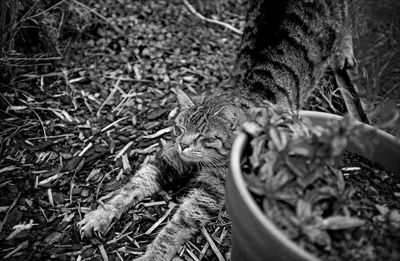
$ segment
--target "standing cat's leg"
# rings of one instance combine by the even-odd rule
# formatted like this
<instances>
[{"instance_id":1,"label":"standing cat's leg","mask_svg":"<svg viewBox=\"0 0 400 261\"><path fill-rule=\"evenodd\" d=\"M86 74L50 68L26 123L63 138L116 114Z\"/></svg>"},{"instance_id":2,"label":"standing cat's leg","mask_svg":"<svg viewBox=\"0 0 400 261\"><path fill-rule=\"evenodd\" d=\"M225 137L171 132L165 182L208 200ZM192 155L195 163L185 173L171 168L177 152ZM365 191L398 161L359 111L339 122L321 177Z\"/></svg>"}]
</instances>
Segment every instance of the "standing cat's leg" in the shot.
<instances>
[{"instance_id":1,"label":"standing cat's leg","mask_svg":"<svg viewBox=\"0 0 400 261\"><path fill-rule=\"evenodd\" d=\"M161 175L160 170L153 164L149 163L141 167L125 186L108 194L100 199L100 204L97 209L87 214L78 224L82 236L91 236L93 231L103 233L105 232L113 219L114 218L118 218L130 207L136 204L143 199L153 194L161 189L158 180L158 176Z\"/></svg>"},{"instance_id":2,"label":"standing cat's leg","mask_svg":"<svg viewBox=\"0 0 400 261\"><path fill-rule=\"evenodd\" d=\"M356 66L356 60L354 54L352 36L350 32L349 32L344 35L341 43L339 52L337 56L332 69L337 70L350 69Z\"/></svg>"},{"instance_id":3,"label":"standing cat's leg","mask_svg":"<svg viewBox=\"0 0 400 261\"><path fill-rule=\"evenodd\" d=\"M194 234L198 232L204 226L208 223L213 216L216 216L221 208L224 197L224 185L217 181L208 180L204 182L198 182L197 187L191 190L185 198L172 218L167 224L159 233L147 250L144 256L134 260L137 261L171 261L173 258L185 242L192 238Z\"/></svg>"}]
</instances>

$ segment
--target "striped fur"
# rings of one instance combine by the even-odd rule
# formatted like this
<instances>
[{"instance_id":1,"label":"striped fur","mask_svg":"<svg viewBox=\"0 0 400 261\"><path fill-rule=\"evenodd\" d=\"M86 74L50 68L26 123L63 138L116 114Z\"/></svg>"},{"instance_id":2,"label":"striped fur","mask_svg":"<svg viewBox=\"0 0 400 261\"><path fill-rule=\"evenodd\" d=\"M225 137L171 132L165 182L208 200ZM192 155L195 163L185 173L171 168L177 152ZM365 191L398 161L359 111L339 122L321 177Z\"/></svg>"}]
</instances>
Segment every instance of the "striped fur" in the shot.
<instances>
[{"instance_id":1,"label":"striped fur","mask_svg":"<svg viewBox=\"0 0 400 261\"><path fill-rule=\"evenodd\" d=\"M239 48L238 56L232 75L236 88L247 96L255 99L258 97L294 109L300 108L312 91L317 85L327 68L332 62L334 55L339 51L343 38L349 34L350 21L348 7L346 1L342 0L284 0L280 1L268 0L261 1L251 0L242 42Z\"/></svg>"},{"instance_id":2,"label":"striped fur","mask_svg":"<svg viewBox=\"0 0 400 261\"><path fill-rule=\"evenodd\" d=\"M283 1L263 0L251 0L246 25L235 68L232 73L235 89L207 98L200 102L195 102L179 89L177 95L181 110L176 118L174 126L175 139L164 146L163 150L156 155L154 159L142 167L131 179L127 185L103 198L98 209L88 214L78 225L83 236L90 236L93 231L104 233L113 218L119 218L124 211L141 200L168 185L183 181L187 182L190 190L169 222L159 233L144 255L136 260L147 261L165 261L172 260L183 244L209 222L211 218L217 214L223 205L225 177L228 171L229 155L233 140L240 126L246 119L246 114L252 107L261 105L264 99L290 109L298 109L316 85L330 62L345 34L347 11L345 0L287 0Z\"/></svg>"},{"instance_id":3,"label":"striped fur","mask_svg":"<svg viewBox=\"0 0 400 261\"><path fill-rule=\"evenodd\" d=\"M140 168L137 172L124 187L107 195L100 200L101 204L97 209L89 213L78 224L82 236L91 236L93 232L104 233L114 218L118 219L124 211L146 197L160 190L164 187L184 180L188 182L187 186L191 188L171 220L160 232L145 254L137 260L155 261L172 260L183 244L208 223L211 218L217 215L222 206L224 195L224 184L229 162L229 153L235 133L245 118L245 109L255 106L243 97L227 95L222 95L208 99L199 104L195 104L184 92L177 90L177 96L182 110L176 118L174 126L175 132L175 142L170 142L164 145L163 149L148 163Z\"/></svg>"}]
</instances>

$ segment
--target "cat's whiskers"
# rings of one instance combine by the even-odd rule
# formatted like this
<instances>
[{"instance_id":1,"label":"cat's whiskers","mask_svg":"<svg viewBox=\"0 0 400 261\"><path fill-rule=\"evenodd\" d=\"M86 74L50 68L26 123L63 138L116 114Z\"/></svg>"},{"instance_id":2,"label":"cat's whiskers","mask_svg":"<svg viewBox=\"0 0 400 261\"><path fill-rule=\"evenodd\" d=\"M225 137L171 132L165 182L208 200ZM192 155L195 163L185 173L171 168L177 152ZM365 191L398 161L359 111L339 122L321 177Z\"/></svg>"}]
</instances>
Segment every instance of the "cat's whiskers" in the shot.
<instances>
[{"instance_id":1,"label":"cat's whiskers","mask_svg":"<svg viewBox=\"0 0 400 261\"><path fill-rule=\"evenodd\" d=\"M212 157L207 157L203 155L202 156L200 162L201 163L203 163L205 167L214 168L214 169L218 169L220 168L220 164L217 163L219 163L216 158Z\"/></svg>"}]
</instances>

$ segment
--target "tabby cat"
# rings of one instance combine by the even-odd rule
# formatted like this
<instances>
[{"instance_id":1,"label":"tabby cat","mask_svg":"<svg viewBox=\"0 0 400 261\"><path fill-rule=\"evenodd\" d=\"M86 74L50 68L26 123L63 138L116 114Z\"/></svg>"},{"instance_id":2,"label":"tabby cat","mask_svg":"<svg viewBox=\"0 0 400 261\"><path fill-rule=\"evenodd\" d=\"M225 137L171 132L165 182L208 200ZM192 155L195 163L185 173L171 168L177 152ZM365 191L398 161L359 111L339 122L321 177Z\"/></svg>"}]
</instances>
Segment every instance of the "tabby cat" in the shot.
<instances>
[{"instance_id":1,"label":"tabby cat","mask_svg":"<svg viewBox=\"0 0 400 261\"><path fill-rule=\"evenodd\" d=\"M176 91L180 111L175 120L174 127L174 141L163 145L163 150L156 154L153 160L142 166L126 185L104 197L100 206L95 210L87 214L83 220L78 223L82 236L90 236L93 231L105 232L113 219L120 217L123 212L140 201L178 180L187 180L190 190L169 222L159 233L144 255L136 260L172 260L183 244L207 224L211 218L217 214L223 205L225 177L229 172L229 154L233 140L240 126L246 119L246 112L253 107L262 105L263 98L291 109L298 109L318 82L344 38L346 31L348 12L345 0L293 0L281 1L263 0L252 0L249 5L247 20L236 64L232 74L234 88L207 98L199 103L189 97L181 90Z\"/></svg>"}]
</instances>

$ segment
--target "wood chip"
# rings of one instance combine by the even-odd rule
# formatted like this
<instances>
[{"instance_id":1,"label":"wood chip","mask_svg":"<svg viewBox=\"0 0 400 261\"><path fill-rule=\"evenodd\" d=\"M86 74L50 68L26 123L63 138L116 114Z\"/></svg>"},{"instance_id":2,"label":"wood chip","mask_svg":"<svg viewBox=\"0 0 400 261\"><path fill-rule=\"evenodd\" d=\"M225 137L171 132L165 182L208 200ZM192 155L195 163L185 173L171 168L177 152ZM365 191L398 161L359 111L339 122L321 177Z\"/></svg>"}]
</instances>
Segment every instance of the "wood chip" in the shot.
<instances>
[{"instance_id":1,"label":"wood chip","mask_svg":"<svg viewBox=\"0 0 400 261\"><path fill-rule=\"evenodd\" d=\"M101 128L101 132L103 132L109 129L120 122L124 120L130 118L128 117L124 117L120 119L119 119L103 128L102 130Z\"/></svg>"},{"instance_id":2,"label":"wood chip","mask_svg":"<svg viewBox=\"0 0 400 261\"><path fill-rule=\"evenodd\" d=\"M54 204L53 195L52 197L52 192L51 188L48 188L47 191L49 202L53 207L55 206Z\"/></svg>"},{"instance_id":3,"label":"wood chip","mask_svg":"<svg viewBox=\"0 0 400 261\"><path fill-rule=\"evenodd\" d=\"M157 138L163 135L172 131L172 127L169 127L162 129L153 134L149 135L144 135L143 138L146 139L152 139Z\"/></svg>"},{"instance_id":4,"label":"wood chip","mask_svg":"<svg viewBox=\"0 0 400 261\"><path fill-rule=\"evenodd\" d=\"M3 257L5 259L7 259L12 256L16 253L21 249L23 249L27 247L29 243L28 241L29 240L25 241L20 244L14 249Z\"/></svg>"},{"instance_id":5,"label":"wood chip","mask_svg":"<svg viewBox=\"0 0 400 261\"><path fill-rule=\"evenodd\" d=\"M194 261L200 261L200 260L190 249L186 248L186 251L189 255Z\"/></svg>"},{"instance_id":6,"label":"wood chip","mask_svg":"<svg viewBox=\"0 0 400 261\"><path fill-rule=\"evenodd\" d=\"M129 162L129 160L127 154L123 154L122 159L123 166L123 170L129 173L132 172L132 168Z\"/></svg>"},{"instance_id":7,"label":"wood chip","mask_svg":"<svg viewBox=\"0 0 400 261\"><path fill-rule=\"evenodd\" d=\"M219 261L225 261L225 259L214 242L211 237L208 233L206 229L203 227L202 229L201 227L201 232L206 239L207 241L210 245L212 249L217 257Z\"/></svg>"},{"instance_id":8,"label":"wood chip","mask_svg":"<svg viewBox=\"0 0 400 261\"><path fill-rule=\"evenodd\" d=\"M103 261L108 261L108 256L105 249L103 244L99 244L101 245L98 245L98 247L100 251L101 255L103 259Z\"/></svg>"},{"instance_id":9,"label":"wood chip","mask_svg":"<svg viewBox=\"0 0 400 261\"><path fill-rule=\"evenodd\" d=\"M131 141L125 145L117 154L114 159L114 161L115 161L123 155L134 143L135 142Z\"/></svg>"},{"instance_id":10,"label":"wood chip","mask_svg":"<svg viewBox=\"0 0 400 261\"><path fill-rule=\"evenodd\" d=\"M159 144L157 143L155 143L144 149L135 149L130 152L129 155L130 156L134 155L135 153L140 154L149 154L154 152L157 151Z\"/></svg>"},{"instance_id":11,"label":"wood chip","mask_svg":"<svg viewBox=\"0 0 400 261\"><path fill-rule=\"evenodd\" d=\"M77 155L80 157L82 157L93 145L93 143L91 142Z\"/></svg>"},{"instance_id":12,"label":"wood chip","mask_svg":"<svg viewBox=\"0 0 400 261\"><path fill-rule=\"evenodd\" d=\"M46 184L51 182L61 177L64 173L59 173L57 174L56 174L50 177L39 182L38 185L41 186L46 185Z\"/></svg>"},{"instance_id":13,"label":"wood chip","mask_svg":"<svg viewBox=\"0 0 400 261\"><path fill-rule=\"evenodd\" d=\"M171 202L169 208L163 216L148 229L144 234L147 235L151 234L168 216L170 214L177 204Z\"/></svg>"},{"instance_id":14,"label":"wood chip","mask_svg":"<svg viewBox=\"0 0 400 261\"><path fill-rule=\"evenodd\" d=\"M8 209L6 214L4 218L3 217L3 221L0 224L0 233L1 233L3 226L6 222L9 214L13 208L14 208L18 201L21 195L21 192L19 192L19 193L15 199L14 199L12 203Z\"/></svg>"}]
</instances>

